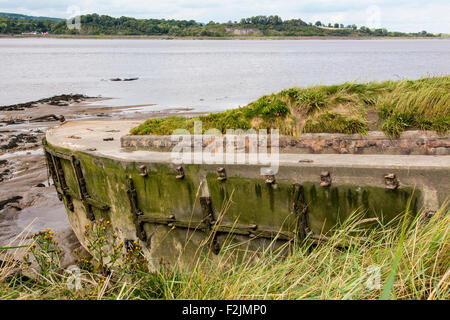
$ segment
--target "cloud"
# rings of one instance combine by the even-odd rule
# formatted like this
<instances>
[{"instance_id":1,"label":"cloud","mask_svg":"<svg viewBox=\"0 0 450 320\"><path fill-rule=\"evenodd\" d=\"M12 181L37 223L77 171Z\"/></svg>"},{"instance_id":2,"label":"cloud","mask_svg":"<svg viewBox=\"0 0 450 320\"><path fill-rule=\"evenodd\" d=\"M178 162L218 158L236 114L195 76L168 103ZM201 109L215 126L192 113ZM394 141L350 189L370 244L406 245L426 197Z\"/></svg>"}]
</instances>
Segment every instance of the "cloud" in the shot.
<instances>
[{"instance_id":1,"label":"cloud","mask_svg":"<svg viewBox=\"0 0 450 320\"><path fill-rule=\"evenodd\" d=\"M123 16L131 16L139 18L194 19L200 22L207 22L211 20L222 22L231 20L238 21L242 18L257 15L279 15L284 19L299 18L308 22L314 22L319 20L325 23L335 23L364 25L368 26L374 18L373 12L379 12L379 26L392 30L411 32L426 30L430 32L439 32L450 33L450 22L447 16L450 11L450 2L446 0L400 0L396 1L386 0L235 0L168 0L162 1L146 0L5 0L0 0L0 11L19 13L32 15L51 16L67 18L69 14L67 9L72 6L79 7L81 13L94 13L105 14L117 17Z\"/></svg>"}]
</instances>

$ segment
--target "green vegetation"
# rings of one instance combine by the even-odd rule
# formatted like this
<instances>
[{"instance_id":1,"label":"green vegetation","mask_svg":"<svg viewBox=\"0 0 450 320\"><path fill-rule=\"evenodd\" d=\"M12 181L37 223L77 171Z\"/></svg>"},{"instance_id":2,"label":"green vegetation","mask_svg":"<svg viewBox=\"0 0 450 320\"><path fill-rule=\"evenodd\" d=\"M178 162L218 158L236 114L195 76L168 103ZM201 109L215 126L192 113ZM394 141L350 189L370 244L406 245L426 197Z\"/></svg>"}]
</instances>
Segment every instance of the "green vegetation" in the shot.
<instances>
[{"instance_id":1,"label":"green vegetation","mask_svg":"<svg viewBox=\"0 0 450 320\"><path fill-rule=\"evenodd\" d=\"M210 22L206 24L200 23L193 20L138 19L127 17L114 18L106 15L90 14L81 16L81 30L67 28L65 20L59 21L55 19L41 20L44 18L34 19L19 15L13 16L9 14L3 17L0 14L0 34L19 34L23 32L48 32L52 34L107 35L136 35L182 37L286 37L299 36L380 37L435 37L435 35L426 32L412 33L390 32L385 29L372 29L362 26L358 29L356 25L347 25L337 24L326 26L319 21L314 24L305 22L300 19L283 20L278 16L258 16L242 19L238 21L223 23Z\"/></svg>"},{"instance_id":2,"label":"green vegetation","mask_svg":"<svg viewBox=\"0 0 450 320\"><path fill-rule=\"evenodd\" d=\"M312 119L307 120L303 129L304 132L318 133L321 132L337 132L346 134L359 133L363 134L367 132L366 128L366 124L362 121L358 119L349 119L342 115L337 113L331 113L327 111L320 114L312 120Z\"/></svg>"},{"instance_id":3,"label":"green vegetation","mask_svg":"<svg viewBox=\"0 0 450 320\"><path fill-rule=\"evenodd\" d=\"M51 31L53 26L58 22L52 20L47 20L27 19L21 18L21 19L6 17L0 17L0 34L17 34L35 32L39 33L43 33Z\"/></svg>"},{"instance_id":4,"label":"green vegetation","mask_svg":"<svg viewBox=\"0 0 450 320\"><path fill-rule=\"evenodd\" d=\"M64 20L64 19L49 17L35 16L31 16L20 14L10 13L0 12L0 17L12 18L16 19L20 19L39 20L48 20L59 21Z\"/></svg>"},{"instance_id":5,"label":"green vegetation","mask_svg":"<svg viewBox=\"0 0 450 320\"><path fill-rule=\"evenodd\" d=\"M73 274L65 272L59 265L60 252L50 230L34 236L34 244L27 251L21 265L17 260L17 249L0 248L0 299L221 299L439 299L450 300L450 231L450 219L447 202L428 220L420 213L410 221L407 214L386 226L377 221L377 226L368 233L361 228L364 223L373 223L373 219L362 220L358 213L354 214L325 241L318 243L306 241L302 244L287 243L291 248L288 255L280 254L284 250L254 253L245 251L246 259L239 260L228 254L234 247L225 243L216 259L200 258L195 266L188 270L175 266L150 272L145 266L139 244L131 243L126 251L121 243L117 243L108 222L104 220L87 225L85 231L93 257L79 257L81 287L77 290L68 288L67 284ZM379 286L377 286L377 275L373 270L379 270Z\"/></svg>"},{"instance_id":6,"label":"green vegetation","mask_svg":"<svg viewBox=\"0 0 450 320\"><path fill-rule=\"evenodd\" d=\"M189 130L192 134L195 121L202 121L203 131L215 128L225 133L226 129L269 129L278 128L283 135L298 136L302 133L322 132L351 134L353 133L366 134L368 130L383 130L388 136L397 137L406 129L434 130L444 135L450 128L450 76L413 80L389 81L360 84L347 82L343 84L326 86L321 85L307 88L291 88L278 93L264 96L246 106L224 112L191 118L175 117L149 119L129 132L134 135L144 135L148 134L163 135L171 134L177 128Z\"/></svg>"}]
</instances>

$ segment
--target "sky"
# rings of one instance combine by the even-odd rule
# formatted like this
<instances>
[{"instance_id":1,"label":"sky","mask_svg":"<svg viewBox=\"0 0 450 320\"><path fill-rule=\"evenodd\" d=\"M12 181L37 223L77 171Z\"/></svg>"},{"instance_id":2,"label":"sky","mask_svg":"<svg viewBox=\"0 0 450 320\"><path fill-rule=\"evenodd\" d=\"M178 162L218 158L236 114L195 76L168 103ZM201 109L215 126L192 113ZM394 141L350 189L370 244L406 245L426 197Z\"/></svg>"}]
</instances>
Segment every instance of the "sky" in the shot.
<instances>
[{"instance_id":1,"label":"sky","mask_svg":"<svg viewBox=\"0 0 450 320\"><path fill-rule=\"evenodd\" d=\"M242 18L260 15L278 15L284 20L288 19L299 18L307 22L321 21L326 23L353 24L375 28L386 28L391 31L414 32L425 30L432 33L450 33L450 0L299 0L152 0L0 0L0 12L20 13L28 15L47 16L62 18L68 18L80 14L95 13L109 15L115 17L126 16L140 18L191 19L206 23L212 20L217 22L238 21Z\"/></svg>"}]
</instances>

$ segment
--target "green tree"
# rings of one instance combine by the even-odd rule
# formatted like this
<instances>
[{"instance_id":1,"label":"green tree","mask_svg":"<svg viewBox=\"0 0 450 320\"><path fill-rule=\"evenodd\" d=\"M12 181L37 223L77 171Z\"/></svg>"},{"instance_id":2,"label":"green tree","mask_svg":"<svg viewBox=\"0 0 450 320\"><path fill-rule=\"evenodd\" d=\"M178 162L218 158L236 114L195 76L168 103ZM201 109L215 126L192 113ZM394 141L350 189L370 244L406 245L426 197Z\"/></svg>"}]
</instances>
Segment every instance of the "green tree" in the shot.
<instances>
[{"instance_id":1,"label":"green tree","mask_svg":"<svg viewBox=\"0 0 450 320\"><path fill-rule=\"evenodd\" d=\"M244 18L238 22L229 20L226 24L211 21L207 24L199 23L194 20L138 19L123 16L119 18L115 18L105 15L89 14L81 16L82 27L80 31L67 28L66 21L20 19L8 17L0 17L0 34L11 33L16 34L33 31L44 32L48 31L54 34L72 34L101 35L150 35L191 36L218 37L227 35L226 28L237 28L248 27L257 30L258 34L265 36L346 36L350 35L377 36L403 36L407 34L396 32L389 32L385 29L378 29L373 31L365 27L358 29L356 25L349 25L345 29L342 24L334 23L335 29L316 28L325 25L320 21L316 21L313 25L300 19L283 20L277 15L264 16L262 15ZM433 37L433 35L424 31L408 35ZM334 26L328 22L329 27Z\"/></svg>"},{"instance_id":2,"label":"green tree","mask_svg":"<svg viewBox=\"0 0 450 320\"><path fill-rule=\"evenodd\" d=\"M7 31L8 25L5 23L0 23L0 33L7 33Z\"/></svg>"}]
</instances>

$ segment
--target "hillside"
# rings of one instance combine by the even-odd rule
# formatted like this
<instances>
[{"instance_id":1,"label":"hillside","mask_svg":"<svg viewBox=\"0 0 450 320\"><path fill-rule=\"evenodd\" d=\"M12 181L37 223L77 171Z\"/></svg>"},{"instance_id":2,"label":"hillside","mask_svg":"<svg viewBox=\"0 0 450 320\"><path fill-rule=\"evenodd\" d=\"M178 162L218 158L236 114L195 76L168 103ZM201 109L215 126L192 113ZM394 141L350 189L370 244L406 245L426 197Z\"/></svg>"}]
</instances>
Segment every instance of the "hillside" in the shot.
<instances>
[{"instance_id":1,"label":"hillside","mask_svg":"<svg viewBox=\"0 0 450 320\"><path fill-rule=\"evenodd\" d=\"M318 21L314 23L308 23L300 19L283 20L277 16L259 16L242 19L238 21L224 23L210 22L206 24L191 20L140 19L125 17L116 18L104 15L90 14L81 16L81 30L68 29L65 20L57 21L53 18L46 20L38 19L19 19L12 17L0 17L0 34L18 34L31 31L48 32L52 34L95 35L113 35L124 36L129 35L152 36L179 37L296 37L304 36L327 37L418 37L435 37L425 31L417 33L408 33L392 32L385 29L370 29L363 26L359 28L355 25L330 24L326 25Z\"/></svg>"},{"instance_id":2,"label":"hillside","mask_svg":"<svg viewBox=\"0 0 450 320\"><path fill-rule=\"evenodd\" d=\"M132 129L130 133L134 135L144 135L148 134L165 135L172 134L173 130L180 128L193 132L194 121L202 121L203 130L215 128L225 133L227 129L263 129L278 128L281 134L292 136L298 136L303 133L317 133L321 132L353 134L354 133L365 134L370 130L382 130L389 136L398 137L402 131L409 129L434 130L443 134L450 130L450 76L413 80L374 82L360 84L347 82L339 85L317 86L306 88L291 88L275 94L266 95L246 106L224 112L191 118L175 117L149 119L136 128Z\"/></svg>"}]
</instances>

